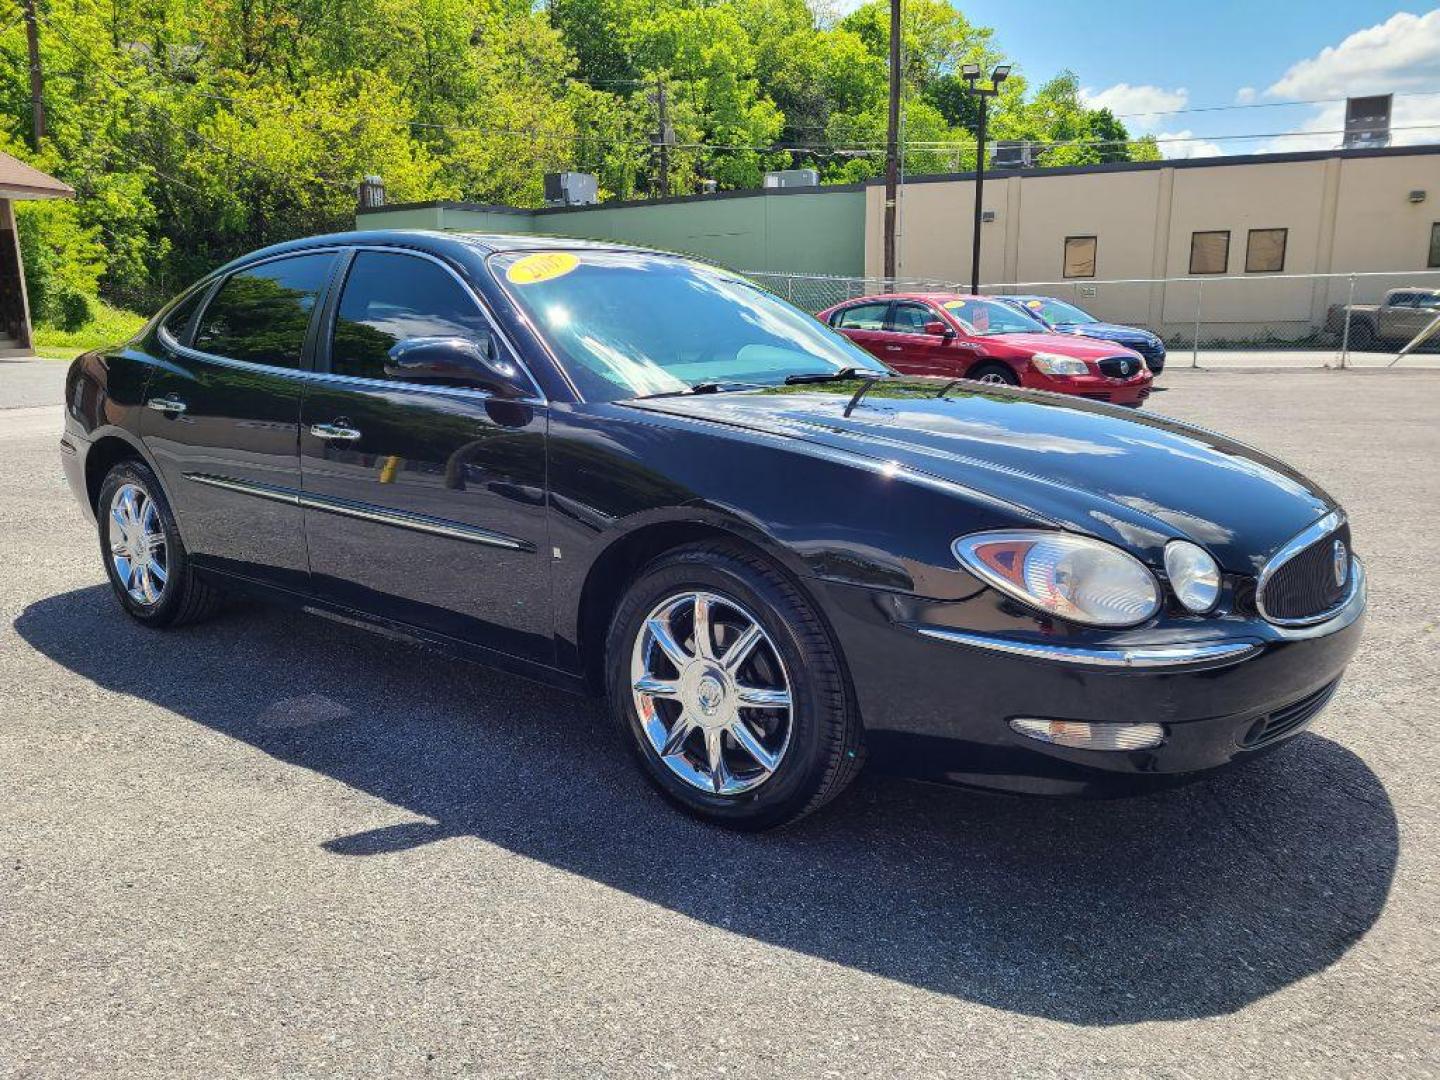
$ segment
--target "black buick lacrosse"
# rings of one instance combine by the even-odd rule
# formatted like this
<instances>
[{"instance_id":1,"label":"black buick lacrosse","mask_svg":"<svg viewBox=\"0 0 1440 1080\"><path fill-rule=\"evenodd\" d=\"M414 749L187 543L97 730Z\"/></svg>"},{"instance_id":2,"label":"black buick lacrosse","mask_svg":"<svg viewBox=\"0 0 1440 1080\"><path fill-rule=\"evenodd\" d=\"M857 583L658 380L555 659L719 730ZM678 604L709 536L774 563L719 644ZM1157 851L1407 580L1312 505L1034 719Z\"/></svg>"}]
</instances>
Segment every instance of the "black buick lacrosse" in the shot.
<instances>
[{"instance_id":1,"label":"black buick lacrosse","mask_svg":"<svg viewBox=\"0 0 1440 1080\"><path fill-rule=\"evenodd\" d=\"M129 344L80 356L69 371L62 458L73 492L96 522L102 560L120 605L141 625L170 628L215 612L224 593L244 591L416 639L560 687L604 696L642 771L676 804L715 823L760 829L790 821L838 795L866 759L928 779L1052 794L1108 794L1175 782L1273 749L1305 727L1332 695L1360 635L1367 591L1343 511L1318 486L1282 463L1212 432L1094 402L999 386L899 376L841 336L737 275L666 253L554 239L374 231L321 237L268 248L223 267L171 303Z\"/></svg>"}]
</instances>

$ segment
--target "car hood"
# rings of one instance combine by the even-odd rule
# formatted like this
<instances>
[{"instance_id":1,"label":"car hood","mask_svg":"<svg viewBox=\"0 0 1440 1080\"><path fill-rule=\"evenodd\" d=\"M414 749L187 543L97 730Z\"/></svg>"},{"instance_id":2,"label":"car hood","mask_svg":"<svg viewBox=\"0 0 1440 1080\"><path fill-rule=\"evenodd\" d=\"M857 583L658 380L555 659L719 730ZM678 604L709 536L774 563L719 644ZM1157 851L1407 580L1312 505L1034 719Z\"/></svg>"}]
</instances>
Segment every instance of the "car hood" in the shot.
<instances>
[{"instance_id":1,"label":"car hood","mask_svg":"<svg viewBox=\"0 0 1440 1080\"><path fill-rule=\"evenodd\" d=\"M1167 540L1182 536L1206 547L1229 572L1256 574L1273 551L1335 506L1325 492L1287 465L1226 437L1161 417L1121 412L1116 408L1066 396L1017 389L952 387L943 399L935 397L940 381L905 379L875 385L847 418L844 407L859 385L856 381L634 401L631 406L815 444L859 458L943 480L1015 507L1021 516L1088 533L1124 545L1153 565L1160 565Z\"/></svg>"},{"instance_id":2,"label":"car hood","mask_svg":"<svg viewBox=\"0 0 1440 1080\"><path fill-rule=\"evenodd\" d=\"M996 343L1032 354L1036 352L1049 352L1065 356L1096 360L1119 355L1130 355L1130 351L1111 342L1103 343L1072 334L1038 332L1034 333L1007 333L980 339L988 343Z\"/></svg>"},{"instance_id":3,"label":"car hood","mask_svg":"<svg viewBox=\"0 0 1440 1080\"><path fill-rule=\"evenodd\" d=\"M1148 342L1159 339L1149 332L1137 327L1099 322L1100 323L1064 324L1057 326L1057 331L1066 336L1082 336L1106 340L1124 344L1132 342Z\"/></svg>"}]
</instances>

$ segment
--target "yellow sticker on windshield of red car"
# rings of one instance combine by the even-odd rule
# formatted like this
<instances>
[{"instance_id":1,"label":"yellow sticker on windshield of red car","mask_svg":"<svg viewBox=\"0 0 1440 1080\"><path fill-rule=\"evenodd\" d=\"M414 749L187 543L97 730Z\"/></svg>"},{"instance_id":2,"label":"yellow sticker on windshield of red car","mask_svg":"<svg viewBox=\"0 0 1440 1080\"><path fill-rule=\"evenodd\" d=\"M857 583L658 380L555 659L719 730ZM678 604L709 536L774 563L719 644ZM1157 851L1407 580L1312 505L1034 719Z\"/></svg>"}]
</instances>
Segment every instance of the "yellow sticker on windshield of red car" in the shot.
<instances>
[{"instance_id":1,"label":"yellow sticker on windshield of red car","mask_svg":"<svg viewBox=\"0 0 1440 1080\"><path fill-rule=\"evenodd\" d=\"M506 272L506 277L509 282L519 285L533 284L553 280L571 272L579 265L580 261L575 254L567 252L546 252L524 256L509 266Z\"/></svg>"}]
</instances>

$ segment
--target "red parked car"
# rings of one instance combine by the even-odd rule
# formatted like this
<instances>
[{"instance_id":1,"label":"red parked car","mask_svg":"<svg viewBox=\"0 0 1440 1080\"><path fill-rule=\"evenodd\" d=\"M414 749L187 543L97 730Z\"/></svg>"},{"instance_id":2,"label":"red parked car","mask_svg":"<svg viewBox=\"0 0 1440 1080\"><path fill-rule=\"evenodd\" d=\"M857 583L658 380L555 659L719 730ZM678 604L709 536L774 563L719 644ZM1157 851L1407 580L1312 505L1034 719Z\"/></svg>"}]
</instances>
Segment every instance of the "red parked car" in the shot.
<instances>
[{"instance_id":1,"label":"red parked car","mask_svg":"<svg viewBox=\"0 0 1440 1080\"><path fill-rule=\"evenodd\" d=\"M1137 407L1151 394L1152 376L1139 353L1107 341L1054 333L1029 315L990 297L944 293L875 295L849 300L818 313L817 317L902 373L967 378L987 383L1029 387Z\"/></svg>"}]
</instances>

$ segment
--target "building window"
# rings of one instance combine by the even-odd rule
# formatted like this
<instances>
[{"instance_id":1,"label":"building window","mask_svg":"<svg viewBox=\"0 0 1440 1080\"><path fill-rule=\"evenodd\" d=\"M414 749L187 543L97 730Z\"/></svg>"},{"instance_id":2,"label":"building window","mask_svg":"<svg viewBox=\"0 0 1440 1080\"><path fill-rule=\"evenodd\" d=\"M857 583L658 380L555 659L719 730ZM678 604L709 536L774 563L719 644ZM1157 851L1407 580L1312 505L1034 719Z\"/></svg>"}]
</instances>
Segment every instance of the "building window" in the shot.
<instances>
[{"instance_id":1,"label":"building window","mask_svg":"<svg viewBox=\"0 0 1440 1080\"><path fill-rule=\"evenodd\" d=\"M1190 256L1189 273L1193 275L1210 274L1223 274L1227 271L1230 234L1228 230L1222 231L1200 231L1192 233L1192 243Z\"/></svg>"},{"instance_id":2,"label":"building window","mask_svg":"<svg viewBox=\"0 0 1440 1080\"><path fill-rule=\"evenodd\" d=\"M1440 268L1440 222L1435 222L1432 226L1430 237L1429 254L1427 264L1427 268Z\"/></svg>"},{"instance_id":3,"label":"building window","mask_svg":"<svg viewBox=\"0 0 1440 1080\"><path fill-rule=\"evenodd\" d=\"M1253 229L1248 232L1245 268L1245 273L1263 273L1282 272L1284 267L1288 229Z\"/></svg>"},{"instance_id":4,"label":"building window","mask_svg":"<svg viewBox=\"0 0 1440 1080\"><path fill-rule=\"evenodd\" d=\"M1075 236L1066 238L1064 242L1062 271L1065 278L1094 278L1096 273L1097 238L1093 236Z\"/></svg>"}]
</instances>

